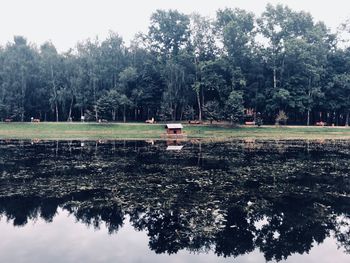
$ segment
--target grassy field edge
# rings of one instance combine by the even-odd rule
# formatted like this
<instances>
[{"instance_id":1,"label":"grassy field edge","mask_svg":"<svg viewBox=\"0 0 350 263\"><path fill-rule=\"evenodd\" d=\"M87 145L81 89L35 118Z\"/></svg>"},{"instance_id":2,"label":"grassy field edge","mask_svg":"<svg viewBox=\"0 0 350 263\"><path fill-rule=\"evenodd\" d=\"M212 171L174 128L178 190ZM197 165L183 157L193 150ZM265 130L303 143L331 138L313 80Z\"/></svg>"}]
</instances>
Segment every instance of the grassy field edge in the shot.
<instances>
[{"instance_id":1,"label":"grassy field edge","mask_svg":"<svg viewBox=\"0 0 350 263\"><path fill-rule=\"evenodd\" d=\"M123 123L110 123L106 124L92 123L67 123L61 122L57 123L51 122L43 122L41 123L0 123L0 139L35 139L58 140L77 140L110 139L119 140L129 139L127 140L148 139L163 140L168 139L165 133L164 124ZM261 126L263 127L239 126L233 127L226 125L188 125L184 124L184 130L185 138L192 139L226 140L239 139L303 139L350 139L350 128L346 127L326 127L304 126Z\"/></svg>"}]
</instances>

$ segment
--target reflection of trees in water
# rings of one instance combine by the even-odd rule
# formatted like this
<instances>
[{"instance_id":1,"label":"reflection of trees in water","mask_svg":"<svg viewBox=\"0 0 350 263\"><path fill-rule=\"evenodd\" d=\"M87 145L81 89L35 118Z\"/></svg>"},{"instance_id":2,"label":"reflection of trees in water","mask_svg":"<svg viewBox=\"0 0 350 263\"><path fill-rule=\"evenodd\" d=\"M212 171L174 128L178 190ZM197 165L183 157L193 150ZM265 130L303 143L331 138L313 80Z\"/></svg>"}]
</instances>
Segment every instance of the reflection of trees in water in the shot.
<instances>
[{"instance_id":1,"label":"reflection of trees in water","mask_svg":"<svg viewBox=\"0 0 350 263\"><path fill-rule=\"evenodd\" d=\"M213 249L218 256L238 256L259 248L268 260L280 260L294 253L304 253L310 251L314 242L321 243L326 237L334 235L339 245L350 253L349 197L350 191L349 173L350 169L349 148L345 143L325 143L277 142L248 142L186 144L181 152L165 152L166 143L159 142L154 144L135 142L87 142L83 145L79 142L41 142L35 145L25 142L0 142L0 213L16 225L24 225L31 219L39 217L51 222L56 213L57 207L61 207L75 216L79 221L97 228L102 224L106 225L110 233L116 232L122 225L127 214L136 230L147 230L150 248L158 253L175 253L182 249L200 252ZM256 226L263 218L266 222L261 227Z\"/></svg>"},{"instance_id":2,"label":"reflection of trees in water","mask_svg":"<svg viewBox=\"0 0 350 263\"><path fill-rule=\"evenodd\" d=\"M266 214L268 223L261 228L257 235L256 244L264 253L267 260L275 259L280 260L294 253L300 253L309 252L312 247L314 241L317 243L322 243L325 238L330 235L330 231L335 229L335 217L330 210L328 211L317 205L317 200L305 200L304 198L292 197L287 197L289 200L277 200L270 209L268 209Z\"/></svg>"},{"instance_id":3,"label":"reflection of trees in water","mask_svg":"<svg viewBox=\"0 0 350 263\"><path fill-rule=\"evenodd\" d=\"M74 215L77 220L90 226L91 225L95 228L99 228L101 223L105 224L110 233L116 232L123 222L124 216L120 208L114 202L108 205L97 197L95 196L100 196L104 193L97 191L85 191L83 192L76 193L60 198L48 198L33 196L27 197L17 196L0 198L0 213L5 216L9 220L13 220L14 226L23 226L27 224L29 220L35 219L39 217L43 219L47 222L51 222L56 214L59 206L66 210L70 213Z\"/></svg>"},{"instance_id":4,"label":"reflection of trees in water","mask_svg":"<svg viewBox=\"0 0 350 263\"><path fill-rule=\"evenodd\" d=\"M89 200L81 202L70 202L64 205L64 208L74 215L78 221L82 222L88 225L88 226L92 225L94 228L99 229L101 224L104 223L108 230L110 234L116 232L122 226L124 219L124 215L120 208L117 204L111 204L107 206L102 200L97 200L95 201Z\"/></svg>"},{"instance_id":5,"label":"reflection of trees in water","mask_svg":"<svg viewBox=\"0 0 350 263\"><path fill-rule=\"evenodd\" d=\"M43 200L42 198L38 197L26 197L14 196L16 197L0 198L0 213L5 216L9 220L13 220L14 226L22 226L28 223L28 220L34 219L40 217L47 222L51 222L56 214L57 209L59 202L58 200L52 199Z\"/></svg>"}]
</instances>

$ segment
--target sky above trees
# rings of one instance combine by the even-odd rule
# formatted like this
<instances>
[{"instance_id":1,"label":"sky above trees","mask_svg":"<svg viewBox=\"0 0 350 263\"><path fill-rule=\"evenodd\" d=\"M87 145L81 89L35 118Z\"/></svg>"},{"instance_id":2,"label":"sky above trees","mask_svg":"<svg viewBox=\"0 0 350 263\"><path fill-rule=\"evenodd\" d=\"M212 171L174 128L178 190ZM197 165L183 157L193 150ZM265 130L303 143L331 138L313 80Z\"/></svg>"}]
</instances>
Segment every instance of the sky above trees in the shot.
<instances>
[{"instance_id":1,"label":"sky above trees","mask_svg":"<svg viewBox=\"0 0 350 263\"><path fill-rule=\"evenodd\" d=\"M350 2L346 0L335 0L329 1L309 0L305 1L297 0L219 0L213 1L189 0L154 0L150 1L132 0L125 1L107 0L33 0L1 0L0 19L1 28L0 35L0 46L12 41L14 35L25 35L29 41L40 45L49 40L54 44L59 51L65 51L75 46L77 42L98 36L101 41L107 38L110 30L119 33L127 44L134 36L139 31L146 33L148 29L150 16L157 9L175 9L187 14L197 12L205 16L215 17L217 9L224 8L241 8L259 15L264 11L267 3L287 5L294 10L299 11L303 10L311 13L316 21L321 20L335 32L337 27L343 22L350 17Z\"/></svg>"}]
</instances>

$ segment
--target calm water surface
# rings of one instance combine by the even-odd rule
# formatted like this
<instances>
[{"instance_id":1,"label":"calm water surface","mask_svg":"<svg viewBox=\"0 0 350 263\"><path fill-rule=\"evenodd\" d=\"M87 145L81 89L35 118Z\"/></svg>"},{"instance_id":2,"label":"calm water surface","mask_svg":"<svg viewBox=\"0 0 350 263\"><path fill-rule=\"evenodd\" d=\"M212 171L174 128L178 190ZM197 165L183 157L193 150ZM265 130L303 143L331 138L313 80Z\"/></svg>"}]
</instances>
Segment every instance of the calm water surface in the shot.
<instances>
[{"instance_id":1,"label":"calm water surface","mask_svg":"<svg viewBox=\"0 0 350 263\"><path fill-rule=\"evenodd\" d=\"M0 141L0 262L150 262L301 262L350 262L350 141L250 141L210 142L191 141L182 142L126 141Z\"/></svg>"}]
</instances>

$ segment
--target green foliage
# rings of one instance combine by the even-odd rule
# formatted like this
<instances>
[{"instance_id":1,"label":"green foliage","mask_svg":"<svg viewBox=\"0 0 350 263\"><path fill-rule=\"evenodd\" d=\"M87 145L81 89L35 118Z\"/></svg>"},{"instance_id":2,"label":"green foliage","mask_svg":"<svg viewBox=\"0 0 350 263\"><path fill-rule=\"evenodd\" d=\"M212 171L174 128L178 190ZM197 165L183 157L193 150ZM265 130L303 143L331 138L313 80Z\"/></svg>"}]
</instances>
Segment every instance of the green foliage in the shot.
<instances>
[{"instance_id":1,"label":"green foliage","mask_svg":"<svg viewBox=\"0 0 350 263\"><path fill-rule=\"evenodd\" d=\"M258 112L255 119L255 123L259 128L262 124L263 126L263 119L260 112Z\"/></svg>"},{"instance_id":2,"label":"green foliage","mask_svg":"<svg viewBox=\"0 0 350 263\"><path fill-rule=\"evenodd\" d=\"M167 55L171 55L176 56L180 50L186 42L190 34L189 29L189 25L190 21L189 17L175 10L164 11L162 10L157 10L151 17L150 36L154 41L154 47L162 52Z\"/></svg>"},{"instance_id":3,"label":"green foliage","mask_svg":"<svg viewBox=\"0 0 350 263\"><path fill-rule=\"evenodd\" d=\"M215 119L215 121L220 121L222 118L222 110L218 102L216 101L208 101L203 107L204 117L212 123Z\"/></svg>"},{"instance_id":4,"label":"green foliage","mask_svg":"<svg viewBox=\"0 0 350 263\"><path fill-rule=\"evenodd\" d=\"M282 110L280 110L276 117L275 122L276 124L281 125L286 125L288 118L288 117L284 111Z\"/></svg>"},{"instance_id":5,"label":"green foliage","mask_svg":"<svg viewBox=\"0 0 350 263\"><path fill-rule=\"evenodd\" d=\"M112 31L105 40L91 39L78 43L76 48L64 53L58 53L54 45L48 41L38 48L21 36L15 36L13 41L0 49L0 119L10 118L19 121L28 120L32 117L50 121L78 120L85 115L95 122L99 119L117 120L119 115L124 120L142 121L157 116L160 120L200 119L205 116L208 120L226 120L232 122L239 122L244 107L263 113L261 117L268 124L274 123L276 113L282 109L290 118L289 124L307 124L322 121L343 125L349 122L350 105L349 100L350 48L342 48L336 45L336 35L331 34L323 22L315 22L309 13L294 11L283 5L268 5L260 17L241 9L219 9L214 20L195 14L187 15L174 10L158 10L151 16L148 34L138 34L129 46L125 46L122 37ZM343 30L347 31L350 27L344 24ZM259 43L262 36L264 44Z\"/></svg>"},{"instance_id":6,"label":"green foliage","mask_svg":"<svg viewBox=\"0 0 350 263\"><path fill-rule=\"evenodd\" d=\"M102 118L104 119L116 121L116 114L118 110L119 107L124 105L124 103L131 103L128 101L124 101L125 99L125 94L124 96L120 95L115 89L111 90L99 99L97 102L98 115Z\"/></svg>"},{"instance_id":7,"label":"green foliage","mask_svg":"<svg viewBox=\"0 0 350 263\"><path fill-rule=\"evenodd\" d=\"M244 110L243 103L243 96L242 92L234 91L232 91L229 96L225 104L225 113L227 120L228 120L232 123L239 123L240 121L243 117Z\"/></svg>"},{"instance_id":8,"label":"green foliage","mask_svg":"<svg viewBox=\"0 0 350 263\"><path fill-rule=\"evenodd\" d=\"M173 110L169 104L165 102L164 101L161 105L160 110L158 114L158 117L160 120L166 122L164 121L172 120L173 118Z\"/></svg>"},{"instance_id":9,"label":"green foliage","mask_svg":"<svg viewBox=\"0 0 350 263\"><path fill-rule=\"evenodd\" d=\"M272 107L274 109L280 109L280 108L284 109L288 107L290 102L291 102L291 96L289 91L285 89L282 88L273 94L272 99L273 102Z\"/></svg>"},{"instance_id":10,"label":"green foliage","mask_svg":"<svg viewBox=\"0 0 350 263\"><path fill-rule=\"evenodd\" d=\"M186 120L194 120L195 118L195 112L193 108L194 107L192 107L188 105L188 106L185 107L183 114L183 118Z\"/></svg>"}]
</instances>

